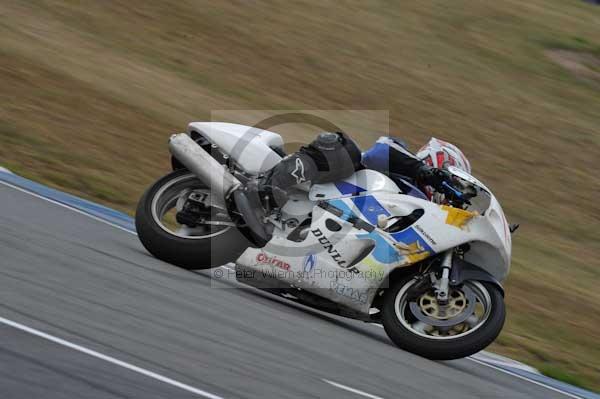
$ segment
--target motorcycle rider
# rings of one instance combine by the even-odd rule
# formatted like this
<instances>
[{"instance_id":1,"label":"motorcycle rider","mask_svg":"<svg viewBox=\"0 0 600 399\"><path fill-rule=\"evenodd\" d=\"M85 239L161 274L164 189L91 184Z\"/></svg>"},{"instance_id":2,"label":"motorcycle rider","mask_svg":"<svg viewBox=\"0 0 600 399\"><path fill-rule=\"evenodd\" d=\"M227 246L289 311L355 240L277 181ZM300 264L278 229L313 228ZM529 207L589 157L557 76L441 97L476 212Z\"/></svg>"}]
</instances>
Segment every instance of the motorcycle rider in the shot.
<instances>
[{"instance_id":1,"label":"motorcycle rider","mask_svg":"<svg viewBox=\"0 0 600 399\"><path fill-rule=\"evenodd\" d=\"M399 175L411 179L421 187L429 186L442 191L442 182L450 180L450 176L443 168L448 165L454 165L470 173L470 165L460 150L451 144L433 138L415 155L409 151L403 141L396 138L384 136L380 137L373 146L362 154L358 146L347 134L340 132L321 132L313 142L294 153L287 156L267 173L258 183L258 191L270 196L278 206L283 206L287 200L287 190L293 186L307 182L314 184L334 182L348 177L358 170L364 168L376 170L389 175Z\"/></svg>"},{"instance_id":2,"label":"motorcycle rider","mask_svg":"<svg viewBox=\"0 0 600 399\"><path fill-rule=\"evenodd\" d=\"M403 141L396 138L383 136L368 150L362 155L362 164L367 168L379 171L389 176L398 183L398 178L413 180L430 199L435 195L433 188L440 194L444 192L443 182L451 182L450 176L445 169L449 166L454 166L470 174L471 167L469 162L460 149L452 144L432 137L415 155L409 151Z\"/></svg>"}]
</instances>

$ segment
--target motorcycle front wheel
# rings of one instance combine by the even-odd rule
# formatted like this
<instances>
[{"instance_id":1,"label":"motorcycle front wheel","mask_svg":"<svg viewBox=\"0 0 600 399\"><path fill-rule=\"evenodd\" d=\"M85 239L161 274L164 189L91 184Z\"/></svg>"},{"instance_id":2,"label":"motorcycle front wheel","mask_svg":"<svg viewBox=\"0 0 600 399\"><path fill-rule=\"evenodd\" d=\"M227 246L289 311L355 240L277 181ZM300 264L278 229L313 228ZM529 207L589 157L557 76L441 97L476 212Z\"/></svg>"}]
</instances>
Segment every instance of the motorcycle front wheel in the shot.
<instances>
[{"instance_id":1,"label":"motorcycle front wheel","mask_svg":"<svg viewBox=\"0 0 600 399\"><path fill-rule=\"evenodd\" d=\"M209 203L210 190L193 174L187 170L181 169L172 172L161 178L148 189L139 201L135 218L136 229L140 240L145 248L157 258L185 269L206 269L235 261L250 244L230 219L227 210L203 206L201 210L205 215L205 222L190 226L181 223L181 217L176 216L191 198L202 198Z\"/></svg>"},{"instance_id":2,"label":"motorcycle front wheel","mask_svg":"<svg viewBox=\"0 0 600 399\"><path fill-rule=\"evenodd\" d=\"M482 350L494 341L502 330L505 318L505 309L504 298L498 286L485 282L467 281L459 286L451 287L448 304L439 304L433 290L419 294L416 298L411 296L410 288L418 282L413 278L401 282L390 289L386 294L382 311L382 322L388 336L400 348L433 360L447 360L467 357Z\"/></svg>"}]
</instances>

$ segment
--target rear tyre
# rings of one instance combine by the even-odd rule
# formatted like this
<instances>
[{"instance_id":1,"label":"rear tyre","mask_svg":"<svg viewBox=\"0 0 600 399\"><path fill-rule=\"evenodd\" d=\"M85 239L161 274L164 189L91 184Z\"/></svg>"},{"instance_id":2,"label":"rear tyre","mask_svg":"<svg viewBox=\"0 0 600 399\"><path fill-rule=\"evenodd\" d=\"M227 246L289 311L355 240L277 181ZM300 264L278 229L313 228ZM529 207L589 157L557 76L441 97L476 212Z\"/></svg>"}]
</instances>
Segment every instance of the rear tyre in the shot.
<instances>
[{"instance_id":1,"label":"rear tyre","mask_svg":"<svg viewBox=\"0 0 600 399\"><path fill-rule=\"evenodd\" d=\"M206 226L190 228L184 225L179 225L174 215L181 203L181 198L192 191L210 193L206 186L189 171L184 169L174 171L161 178L146 191L140 200L136 211L135 222L138 236L144 247L157 258L177 266L187 269L205 269L225 264L236 260L250 244L235 226L228 225L216 226ZM227 215L227 211L214 208L210 208L210 215L219 214L219 220L223 220Z\"/></svg>"},{"instance_id":2,"label":"rear tyre","mask_svg":"<svg viewBox=\"0 0 600 399\"><path fill-rule=\"evenodd\" d=\"M497 286L486 282L468 281L451 293L456 298L452 308L446 307L441 315L453 315L456 320L468 317L463 321L452 326L436 327L421 320L432 320L436 323L452 324L452 317L440 317L439 307L431 294L426 293L415 299L410 299L407 293L410 287L416 282L413 278L400 282L386 293L382 313L383 325L388 336L398 347L427 358L435 360L448 360L466 357L483 350L496 339L502 329L505 318L505 307L503 295ZM419 318L415 317L415 312L422 312ZM474 307L469 306L469 302L473 302ZM474 311L470 315L461 311L468 312ZM458 290L469 293L466 295ZM419 304L418 310L414 304Z\"/></svg>"}]
</instances>

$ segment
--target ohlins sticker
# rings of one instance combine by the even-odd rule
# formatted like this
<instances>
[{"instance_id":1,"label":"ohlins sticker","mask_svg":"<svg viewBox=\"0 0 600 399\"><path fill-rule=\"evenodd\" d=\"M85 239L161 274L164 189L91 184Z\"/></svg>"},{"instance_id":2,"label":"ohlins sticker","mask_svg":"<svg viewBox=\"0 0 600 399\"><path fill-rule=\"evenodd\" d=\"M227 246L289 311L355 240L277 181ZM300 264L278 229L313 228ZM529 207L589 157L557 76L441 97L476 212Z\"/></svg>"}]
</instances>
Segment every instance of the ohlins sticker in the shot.
<instances>
[{"instance_id":1,"label":"ohlins sticker","mask_svg":"<svg viewBox=\"0 0 600 399\"><path fill-rule=\"evenodd\" d=\"M324 234L319 228L310 231L317 238L319 243L323 248L332 258L339 266L351 271L355 273L359 273L359 270L354 266L348 266L346 261L342 259L342 257L338 250L334 248L333 244L330 241Z\"/></svg>"}]
</instances>

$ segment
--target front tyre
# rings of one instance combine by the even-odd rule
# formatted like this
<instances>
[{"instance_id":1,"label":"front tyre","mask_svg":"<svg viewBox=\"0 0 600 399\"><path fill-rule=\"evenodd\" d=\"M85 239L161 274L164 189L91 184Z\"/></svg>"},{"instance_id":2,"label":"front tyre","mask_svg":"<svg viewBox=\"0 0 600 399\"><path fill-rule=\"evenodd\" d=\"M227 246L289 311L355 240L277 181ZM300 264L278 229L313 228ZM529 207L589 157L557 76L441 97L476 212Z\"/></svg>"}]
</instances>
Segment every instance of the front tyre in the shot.
<instances>
[{"instance_id":1,"label":"front tyre","mask_svg":"<svg viewBox=\"0 0 600 399\"><path fill-rule=\"evenodd\" d=\"M494 341L501 331L505 320L505 306L502 293L496 285L485 282L469 281L451 289L448 304L440 305L437 301L433 290L416 294L410 288L415 286L418 280L414 278L400 282L386 293L382 313L383 325L388 336L400 348L433 360L447 360L467 357L482 350Z\"/></svg>"},{"instance_id":2,"label":"front tyre","mask_svg":"<svg viewBox=\"0 0 600 399\"><path fill-rule=\"evenodd\" d=\"M225 264L236 260L249 245L249 243L229 218L227 211L216 208L206 207L200 211L205 212L205 223L192 226L181 224L177 214L192 195L196 198L204 198L205 203L210 203L210 191L197 177L187 170L181 169L170 173L160 179L147 190L140 200L136 211L135 222L139 239L147 250L157 258L185 269L204 269Z\"/></svg>"}]
</instances>

